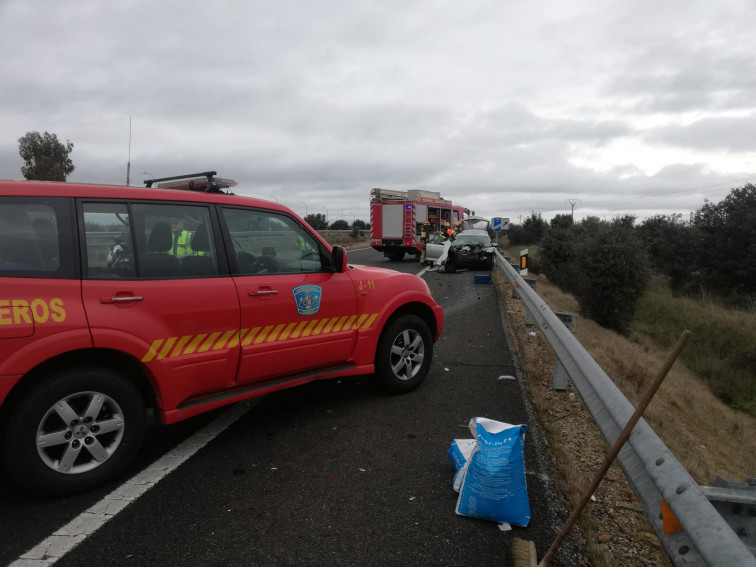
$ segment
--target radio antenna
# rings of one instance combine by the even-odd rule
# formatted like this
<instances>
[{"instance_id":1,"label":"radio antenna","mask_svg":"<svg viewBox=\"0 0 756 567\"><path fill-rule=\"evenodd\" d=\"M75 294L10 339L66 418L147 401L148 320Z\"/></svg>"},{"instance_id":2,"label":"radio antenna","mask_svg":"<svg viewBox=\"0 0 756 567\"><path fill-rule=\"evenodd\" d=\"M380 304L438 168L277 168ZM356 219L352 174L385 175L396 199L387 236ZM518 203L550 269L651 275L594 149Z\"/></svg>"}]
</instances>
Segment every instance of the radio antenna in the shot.
<instances>
[{"instance_id":1,"label":"radio antenna","mask_svg":"<svg viewBox=\"0 0 756 567\"><path fill-rule=\"evenodd\" d=\"M127 162L126 181L126 185L129 186L130 184L130 150L132 133L131 130L131 118L130 116L129 123L129 134L128 155Z\"/></svg>"}]
</instances>

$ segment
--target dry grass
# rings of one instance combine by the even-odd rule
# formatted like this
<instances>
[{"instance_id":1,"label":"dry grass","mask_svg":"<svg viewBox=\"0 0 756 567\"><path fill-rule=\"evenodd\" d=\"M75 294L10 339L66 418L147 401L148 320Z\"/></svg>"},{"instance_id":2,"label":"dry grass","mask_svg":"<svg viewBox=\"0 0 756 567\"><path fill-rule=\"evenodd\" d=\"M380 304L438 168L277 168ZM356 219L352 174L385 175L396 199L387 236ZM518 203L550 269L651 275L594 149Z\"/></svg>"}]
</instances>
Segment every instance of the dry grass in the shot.
<instances>
[{"instance_id":1,"label":"dry grass","mask_svg":"<svg viewBox=\"0 0 756 567\"><path fill-rule=\"evenodd\" d=\"M681 329L687 328L694 332L689 345L682 354L683 361L699 377L704 379L719 397L729 405L756 417L756 313L728 308L711 301L699 301L689 298L673 296L663 278L655 277L641 301L631 326L637 342L669 346L674 342Z\"/></svg>"},{"instance_id":2,"label":"dry grass","mask_svg":"<svg viewBox=\"0 0 756 567\"><path fill-rule=\"evenodd\" d=\"M717 474L731 481L742 481L756 470L756 418L734 410L717 399L706 384L678 362L674 366L644 415L645 419L700 485L713 485ZM572 387L566 392L553 391L554 354L540 333L530 338L524 324L524 307L521 301L511 299L511 288L499 270L494 270L494 280L507 305L507 313L539 417L559 468L557 479L565 494L565 504L570 508L576 502L589 479L603 461L607 448L592 419ZM579 532L574 535L589 555L593 565L670 565L619 467L615 463L595 494L596 499L582 515ZM577 338L632 403L637 404L669 352L655 347L648 340L644 345L603 328L588 319L576 317L572 325ZM536 290L554 311L577 311L577 301L539 276Z\"/></svg>"},{"instance_id":3,"label":"dry grass","mask_svg":"<svg viewBox=\"0 0 756 567\"><path fill-rule=\"evenodd\" d=\"M756 419L729 407L716 398L706 383L678 362L670 372L643 416L699 484L713 485L717 474L729 480L742 481L756 471ZM578 317L574 321L575 334L582 344L634 405L638 403L669 353L648 344L640 344L599 326L591 320ZM559 290L543 277L538 277L538 293L553 310L578 311L574 297Z\"/></svg>"}]
</instances>

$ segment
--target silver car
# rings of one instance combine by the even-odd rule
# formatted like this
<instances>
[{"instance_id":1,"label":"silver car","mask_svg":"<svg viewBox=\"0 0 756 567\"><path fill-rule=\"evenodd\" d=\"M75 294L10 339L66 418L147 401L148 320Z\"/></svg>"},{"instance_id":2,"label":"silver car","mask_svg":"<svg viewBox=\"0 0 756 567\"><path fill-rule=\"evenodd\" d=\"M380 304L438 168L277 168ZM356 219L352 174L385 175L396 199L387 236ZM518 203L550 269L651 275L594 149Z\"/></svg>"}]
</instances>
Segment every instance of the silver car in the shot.
<instances>
[{"instance_id":1,"label":"silver car","mask_svg":"<svg viewBox=\"0 0 756 567\"><path fill-rule=\"evenodd\" d=\"M443 258L445 239L440 235L432 235L426 247L426 260L431 264L443 264L453 269L446 271L453 271L457 268L491 269L493 265L494 251L496 245L492 243L488 234L485 230L475 229L468 229L458 234L451 243L452 250L448 253L449 258ZM450 261L452 265L448 266Z\"/></svg>"}]
</instances>

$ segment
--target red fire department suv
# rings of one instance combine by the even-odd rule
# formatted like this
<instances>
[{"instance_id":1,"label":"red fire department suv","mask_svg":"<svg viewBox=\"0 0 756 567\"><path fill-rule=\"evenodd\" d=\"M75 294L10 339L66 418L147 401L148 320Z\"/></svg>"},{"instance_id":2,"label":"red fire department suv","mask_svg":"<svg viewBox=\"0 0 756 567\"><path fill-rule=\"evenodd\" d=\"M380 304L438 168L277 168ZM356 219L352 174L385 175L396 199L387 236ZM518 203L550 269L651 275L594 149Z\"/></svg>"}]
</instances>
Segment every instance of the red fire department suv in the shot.
<instances>
[{"instance_id":1,"label":"red fire department suv","mask_svg":"<svg viewBox=\"0 0 756 567\"><path fill-rule=\"evenodd\" d=\"M145 432L146 408L154 408L164 423L170 424L231 403L319 379L372 373L389 392L401 393L415 389L425 377L431 363L433 344L442 331L443 313L421 278L378 268L348 266L343 248L330 246L293 212L279 204L228 194L214 172L161 180L166 187L125 187L60 183L0 181L0 452L5 468L21 485L59 495L88 489L118 476L137 453Z\"/></svg>"}]
</instances>

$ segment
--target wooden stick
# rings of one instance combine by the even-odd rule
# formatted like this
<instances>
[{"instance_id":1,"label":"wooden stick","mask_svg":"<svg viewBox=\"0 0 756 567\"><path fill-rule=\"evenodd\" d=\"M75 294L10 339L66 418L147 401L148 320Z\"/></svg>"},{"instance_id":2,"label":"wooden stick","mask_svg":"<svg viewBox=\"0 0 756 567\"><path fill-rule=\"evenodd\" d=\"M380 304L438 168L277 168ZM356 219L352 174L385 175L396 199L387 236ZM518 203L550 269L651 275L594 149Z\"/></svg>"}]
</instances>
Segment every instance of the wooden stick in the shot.
<instances>
[{"instance_id":1,"label":"wooden stick","mask_svg":"<svg viewBox=\"0 0 756 567\"><path fill-rule=\"evenodd\" d=\"M549 564L561 543L567 535L578 517L582 512L591 496L595 491L640 418L692 334L689 330L685 330L676 343L646 394L621 432L592 481L585 489L580 500L538 566L543 567Z\"/></svg>"}]
</instances>

